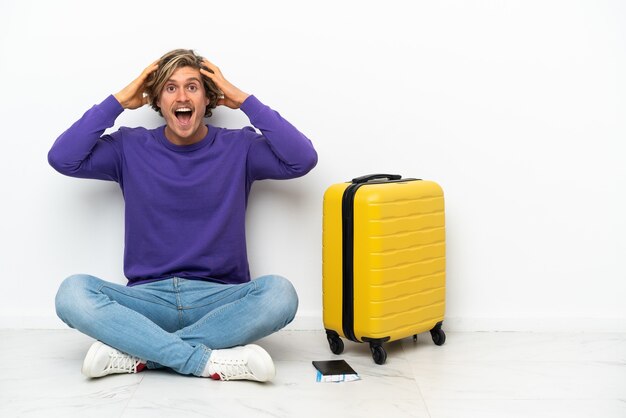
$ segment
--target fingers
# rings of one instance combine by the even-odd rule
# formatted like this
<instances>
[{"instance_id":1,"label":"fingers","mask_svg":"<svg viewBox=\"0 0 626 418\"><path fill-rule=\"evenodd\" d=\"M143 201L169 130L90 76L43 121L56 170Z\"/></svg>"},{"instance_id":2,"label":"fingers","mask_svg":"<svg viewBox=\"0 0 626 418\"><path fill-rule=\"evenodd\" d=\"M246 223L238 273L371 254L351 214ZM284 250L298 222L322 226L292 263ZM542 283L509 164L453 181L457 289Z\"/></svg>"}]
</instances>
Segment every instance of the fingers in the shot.
<instances>
[{"instance_id":1,"label":"fingers","mask_svg":"<svg viewBox=\"0 0 626 418\"><path fill-rule=\"evenodd\" d=\"M158 69L158 66L159 60L157 60L155 61L147 67L144 70L141 75L141 78L145 79L146 78L152 73Z\"/></svg>"},{"instance_id":2,"label":"fingers","mask_svg":"<svg viewBox=\"0 0 626 418\"><path fill-rule=\"evenodd\" d=\"M202 62L202 64L215 73L219 73L219 68L214 64L209 61L205 58L204 58Z\"/></svg>"},{"instance_id":3,"label":"fingers","mask_svg":"<svg viewBox=\"0 0 626 418\"><path fill-rule=\"evenodd\" d=\"M205 58L202 62L203 67L200 68L200 72L207 77L213 81L220 90L222 90L223 84L226 82L219 68ZM219 98L221 99L224 97L223 92ZM218 105L220 104L218 101Z\"/></svg>"},{"instance_id":4,"label":"fingers","mask_svg":"<svg viewBox=\"0 0 626 418\"><path fill-rule=\"evenodd\" d=\"M139 92L143 92L146 82L148 78L158 67L158 59L143 70L143 72L126 88L132 89L131 95L138 94Z\"/></svg>"},{"instance_id":5,"label":"fingers","mask_svg":"<svg viewBox=\"0 0 626 418\"><path fill-rule=\"evenodd\" d=\"M222 92L229 86L229 83L226 81L219 68L205 58L202 62L204 67L200 67L200 73L204 75L211 79ZM225 97L224 96L223 92L220 97L221 98Z\"/></svg>"},{"instance_id":6,"label":"fingers","mask_svg":"<svg viewBox=\"0 0 626 418\"><path fill-rule=\"evenodd\" d=\"M217 105L219 106L223 105L233 109L238 109L249 95L245 93L228 81L225 78L217 66L205 58L202 62L202 66L200 70L201 74L212 80L221 92L218 98Z\"/></svg>"},{"instance_id":7,"label":"fingers","mask_svg":"<svg viewBox=\"0 0 626 418\"><path fill-rule=\"evenodd\" d=\"M201 74L206 76L212 80L215 81L216 75L214 71L210 69L208 69L208 70L202 67L201 66L200 71Z\"/></svg>"},{"instance_id":8,"label":"fingers","mask_svg":"<svg viewBox=\"0 0 626 418\"><path fill-rule=\"evenodd\" d=\"M205 58L202 62L203 66L200 70L202 74L203 74L210 78L211 80L216 81L216 75L219 80L223 80L224 78L219 68L214 64L209 61Z\"/></svg>"},{"instance_id":9,"label":"fingers","mask_svg":"<svg viewBox=\"0 0 626 418\"><path fill-rule=\"evenodd\" d=\"M157 70L159 61L158 59L144 69L141 74L121 91L114 95L115 97L125 109L135 109L149 103L149 96L145 93L146 87L145 89L146 82L150 74Z\"/></svg>"},{"instance_id":10,"label":"fingers","mask_svg":"<svg viewBox=\"0 0 626 418\"><path fill-rule=\"evenodd\" d=\"M149 103L149 97L145 90L145 85L147 80L150 75L158 69L159 60L156 60L147 67L144 70L140 76L136 81L137 83L136 90L135 94L139 94L141 91L141 99L142 105Z\"/></svg>"},{"instance_id":11,"label":"fingers","mask_svg":"<svg viewBox=\"0 0 626 418\"><path fill-rule=\"evenodd\" d=\"M149 74L153 72L158 68L159 64L159 59L148 66L145 71L146 72Z\"/></svg>"}]
</instances>

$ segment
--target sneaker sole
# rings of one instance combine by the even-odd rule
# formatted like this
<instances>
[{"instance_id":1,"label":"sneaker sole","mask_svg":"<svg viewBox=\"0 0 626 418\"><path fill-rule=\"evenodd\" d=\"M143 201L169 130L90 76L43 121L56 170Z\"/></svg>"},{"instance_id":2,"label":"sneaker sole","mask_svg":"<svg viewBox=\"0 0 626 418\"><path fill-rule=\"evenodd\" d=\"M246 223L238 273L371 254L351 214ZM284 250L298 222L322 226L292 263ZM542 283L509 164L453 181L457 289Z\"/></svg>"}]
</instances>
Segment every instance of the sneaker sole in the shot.
<instances>
[{"instance_id":1,"label":"sneaker sole","mask_svg":"<svg viewBox=\"0 0 626 418\"><path fill-rule=\"evenodd\" d=\"M264 367L260 370L251 370L257 381L262 382L266 382L272 380L275 376L275 367L272 359L270 355L261 347L255 344L250 344L245 346L245 348L252 350L265 360L262 363ZM265 378L259 378L259 376L263 376Z\"/></svg>"},{"instance_id":2,"label":"sneaker sole","mask_svg":"<svg viewBox=\"0 0 626 418\"><path fill-rule=\"evenodd\" d=\"M100 341L96 341L96 342L92 344L86 355L81 368L81 373L87 377L93 378L96 377L101 377L101 375L94 375L92 371L88 366L94 363L97 353L104 344Z\"/></svg>"}]
</instances>

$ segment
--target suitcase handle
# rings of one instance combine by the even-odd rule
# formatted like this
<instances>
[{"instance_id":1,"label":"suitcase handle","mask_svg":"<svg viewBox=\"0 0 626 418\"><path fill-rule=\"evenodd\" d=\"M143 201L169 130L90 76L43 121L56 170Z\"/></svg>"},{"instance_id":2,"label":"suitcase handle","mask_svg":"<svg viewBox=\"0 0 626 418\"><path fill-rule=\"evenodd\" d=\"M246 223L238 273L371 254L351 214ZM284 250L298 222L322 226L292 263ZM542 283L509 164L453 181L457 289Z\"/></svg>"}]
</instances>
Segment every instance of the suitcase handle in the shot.
<instances>
[{"instance_id":1,"label":"suitcase handle","mask_svg":"<svg viewBox=\"0 0 626 418\"><path fill-rule=\"evenodd\" d=\"M400 180L402 177L401 175L393 174L369 174L371 175L366 175L352 179L352 183L359 184L359 183L363 183L376 179Z\"/></svg>"}]
</instances>

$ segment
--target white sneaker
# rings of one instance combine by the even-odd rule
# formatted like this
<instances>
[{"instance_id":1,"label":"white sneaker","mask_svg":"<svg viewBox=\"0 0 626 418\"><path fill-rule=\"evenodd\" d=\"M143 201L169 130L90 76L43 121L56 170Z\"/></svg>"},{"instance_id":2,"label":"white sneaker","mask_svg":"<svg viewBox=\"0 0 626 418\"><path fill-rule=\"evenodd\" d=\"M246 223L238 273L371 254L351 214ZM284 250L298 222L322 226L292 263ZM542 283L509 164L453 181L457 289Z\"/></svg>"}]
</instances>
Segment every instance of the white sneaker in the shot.
<instances>
[{"instance_id":1,"label":"white sneaker","mask_svg":"<svg viewBox=\"0 0 626 418\"><path fill-rule=\"evenodd\" d=\"M211 354L203 375L218 380L253 380L261 382L265 382L274 378L275 374L275 368L272 360L270 356L264 349L257 345L251 344L250 345L240 346L228 349L212 350Z\"/></svg>"},{"instance_id":2,"label":"white sneaker","mask_svg":"<svg viewBox=\"0 0 626 418\"><path fill-rule=\"evenodd\" d=\"M145 368L145 361L121 352L97 340L90 348L85 357L81 370L84 375L91 378L104 376L109 374L124 373L137 373Z\"/></svg>"}]
</instances>

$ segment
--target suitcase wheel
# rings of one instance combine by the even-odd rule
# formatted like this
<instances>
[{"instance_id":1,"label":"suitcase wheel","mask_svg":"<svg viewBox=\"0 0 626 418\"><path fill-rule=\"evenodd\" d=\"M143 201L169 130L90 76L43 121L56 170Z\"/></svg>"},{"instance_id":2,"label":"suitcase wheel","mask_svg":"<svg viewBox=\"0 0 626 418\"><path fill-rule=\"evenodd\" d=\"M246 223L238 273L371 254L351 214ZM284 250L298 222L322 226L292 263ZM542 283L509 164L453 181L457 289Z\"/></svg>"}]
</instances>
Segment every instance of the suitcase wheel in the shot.
<instances>
[{"instance_id":1,"label":"suitcase wheel","mask_svg":"<svg viewBox=\"0 0 626 418\"><path fill-rule=\"evenodd\" d=\"M328 334L327 335L327 339L329 343L330 349L333 353L338 355L342 353L344 349L344 345L342 340L341 339L338 335Z\"/></svg>"},{"instance_id":2,"label":"suitcase wheel","mask_svg":"<svg viewBox=\"0 0 626 418\"><path fill-rule=\"evenodd\" d=\"M444 344L446 340L446 336L444 332L441 328L437 328L439 329L434 329L430 331L432 339L435 345L440 346Z\"/></svg>"},{"instance_id":3,"label":"suitcase wheel","mask_svg":"<svg viewBox=\"0 0 626 418\"><path fill-rule=\"evenodd\" d=\"M371 349L373 359L375 363L381 365L385 363L387 356L387 354L385 350L382 345L373 343L371 343L370 346L370 351Z\"/></svg>"}]
</instances>

